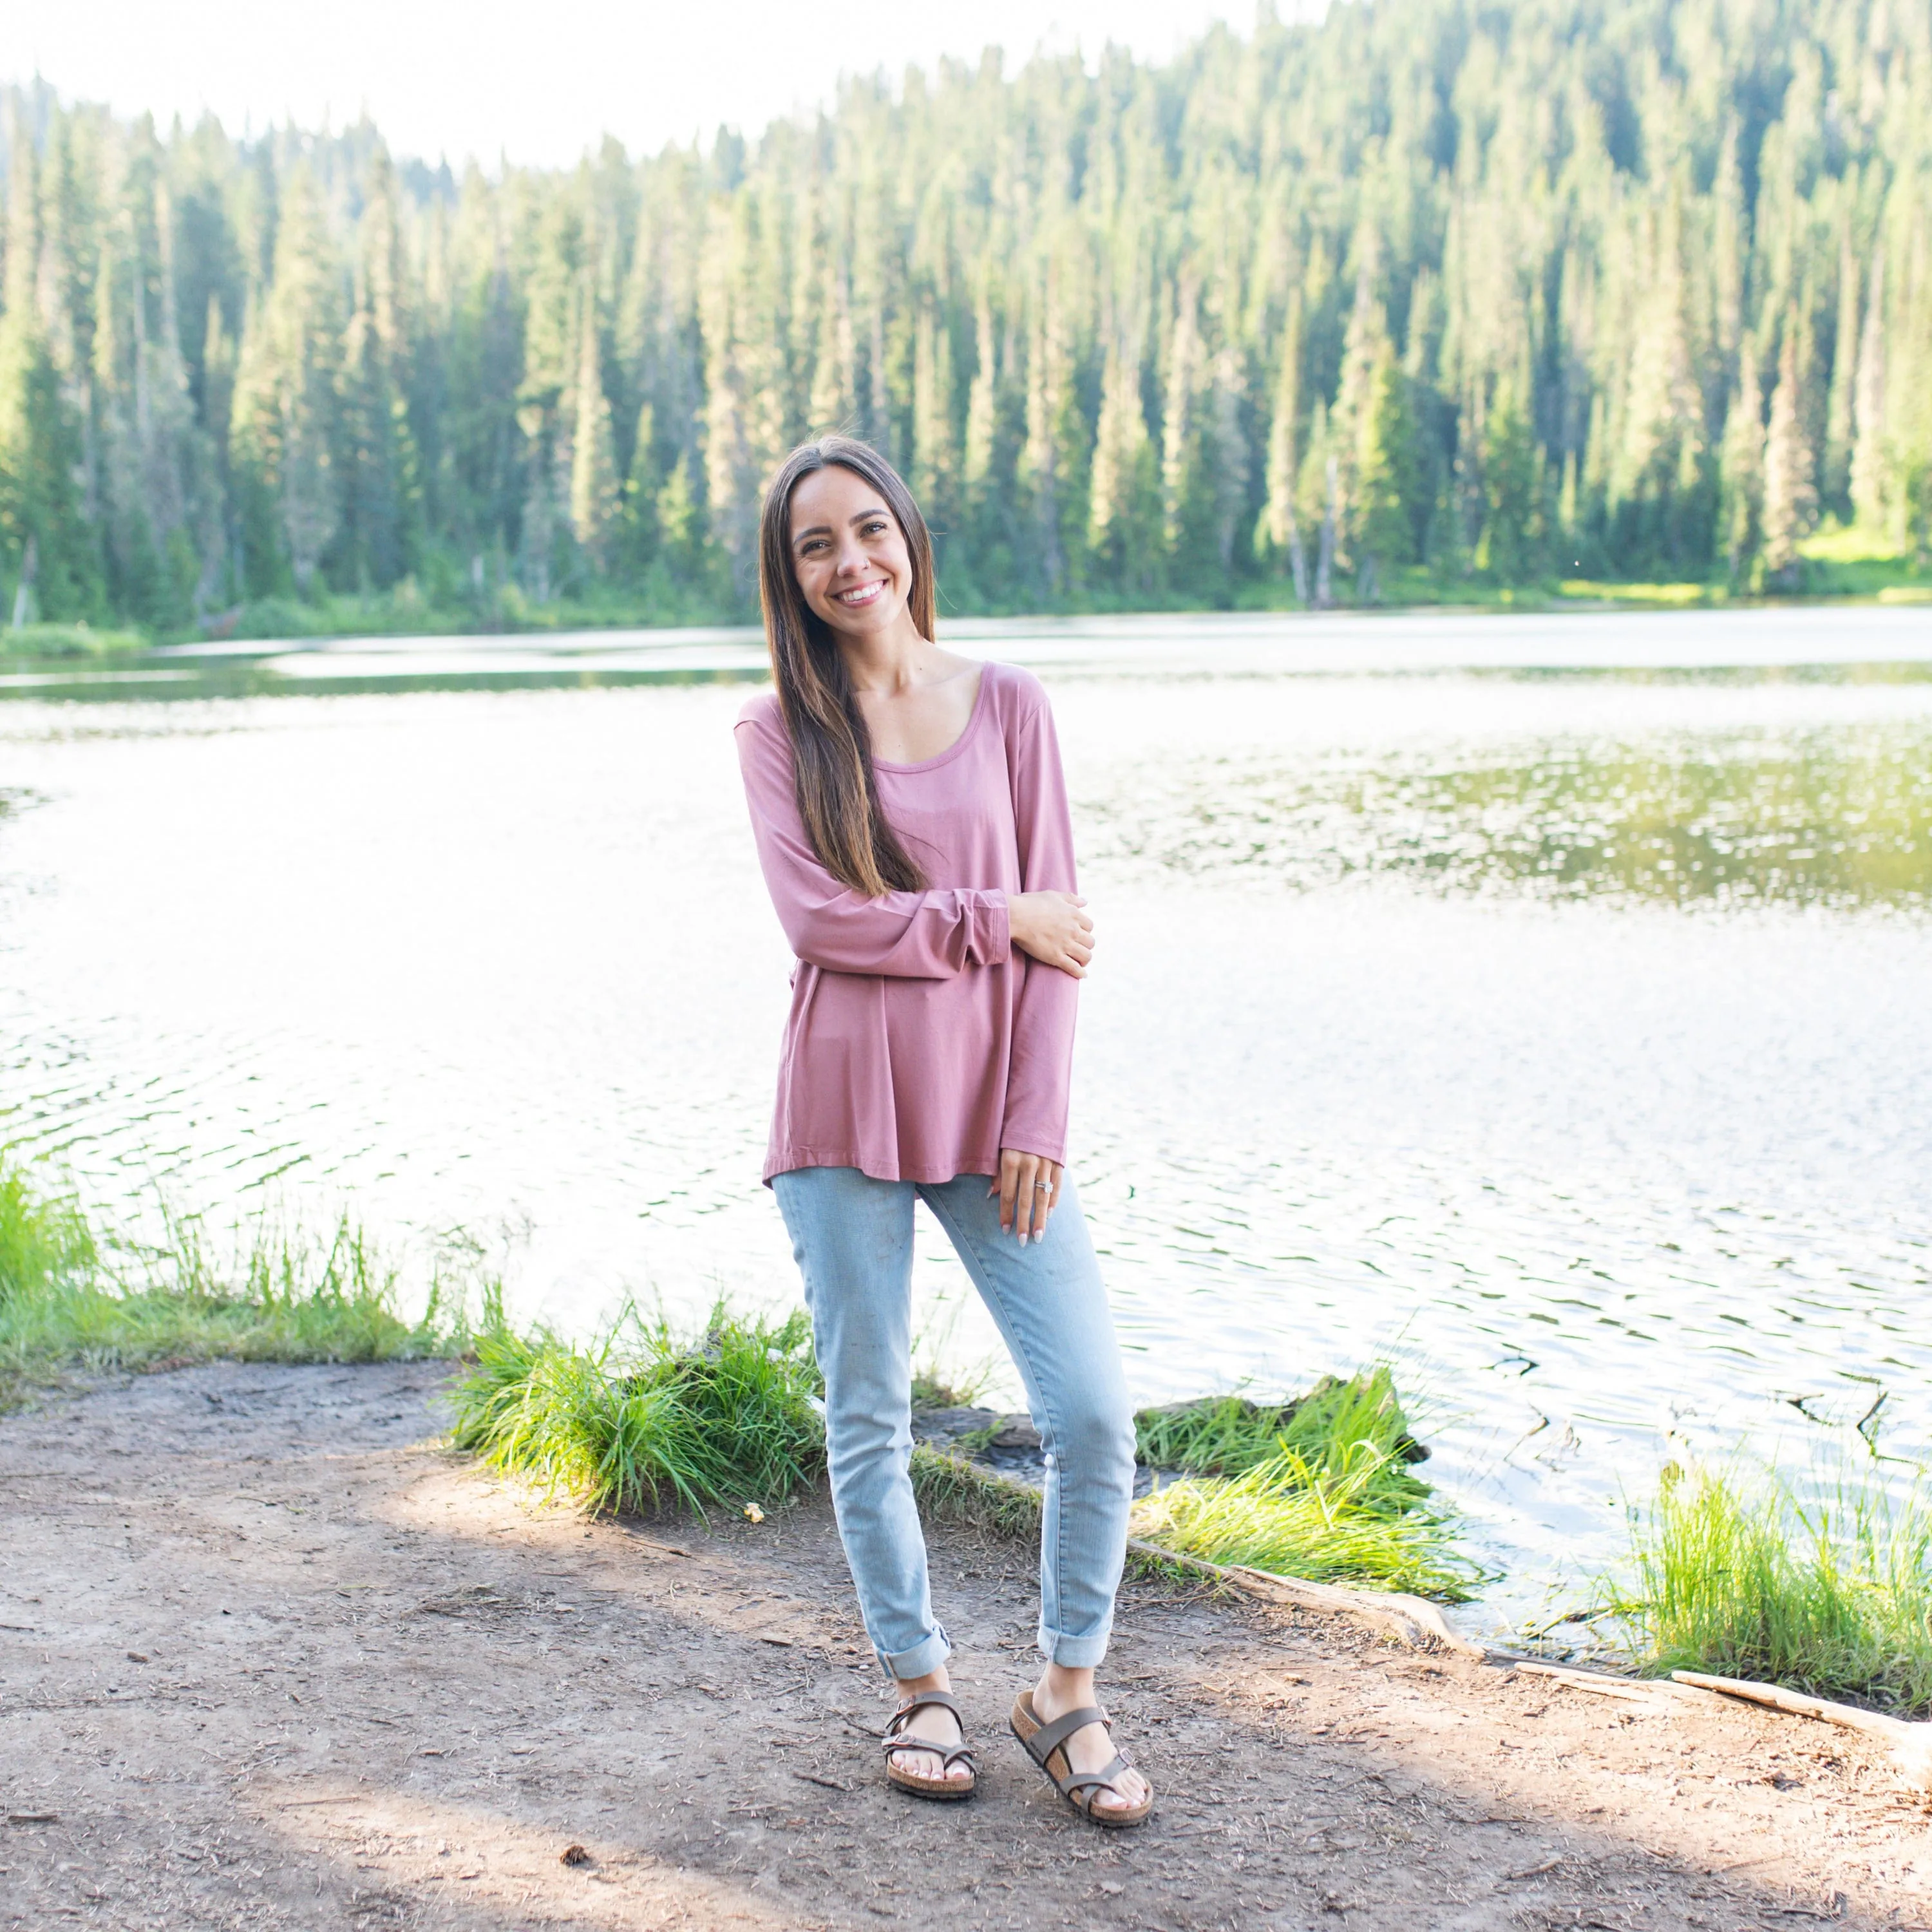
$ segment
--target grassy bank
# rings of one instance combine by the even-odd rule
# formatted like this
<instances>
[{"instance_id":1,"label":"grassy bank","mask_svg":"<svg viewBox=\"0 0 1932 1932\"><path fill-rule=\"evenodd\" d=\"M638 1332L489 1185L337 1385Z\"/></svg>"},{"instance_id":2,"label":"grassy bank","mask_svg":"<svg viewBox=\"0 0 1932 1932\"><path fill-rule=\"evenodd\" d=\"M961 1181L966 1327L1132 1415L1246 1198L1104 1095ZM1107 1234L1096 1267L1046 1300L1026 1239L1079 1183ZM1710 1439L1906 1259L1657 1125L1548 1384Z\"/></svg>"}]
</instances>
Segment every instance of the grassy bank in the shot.
<instances>
[{"instance_id":1,"label":"grassy bank","mask_svg":"<svg viewBox=\"0 0 1932 1932\"><path fill-rule=\"evenodd\" d=\"M134 629L97 628L82 623L34 623L0 628L0 655L35 659L100 657L144 648L151 640L146 634Z\"/></svg>"},{"instance_id":2,"label":"grassy bank","mask_svg":"<svg viewBox=\"0 0 1932 1932\"><path fill-rule=\"evenodd\" d=\"M1625 1576L1602 1585L1597 1610L1621 1624L1644 1670L1654 1675L1681 1669L1778 1684L1810 1694L1918 1717L1932 1714L1932 1495L1916 1486L1902 1498L1853 1467L1802 1495L1772 1472L1746 1468L1682 1470L1670 1466L1651 1506L1633 1514L1631 1558Z\"/></svg>"},{"instance_id":3,"label":"grassy bank","mask_svg":"<svg viewBox=\"0 0 1932 1932\"><path fill-rule=\"evenodd\" d=\"M819 1382L802 1314L777 1325L744 1321L718 1307L701 1336L680 1340L668 1326L630 1316L596 1347L582 1350L548 1334L518 1334L498 1322L478 1335L476 1366L458 1388L453 1440L458 1447L592 1510L640 1510L675 1505L758 1512L783 1504L818 1477L824 1461ZM1144 1456L1191 1474L1138 1506L1134 1532L1181 1554L1457 1600L1478 1576L1455 1552L1454 1523L1432 1508L1408 1463L1417 1450L1386 1369L1326 1382L1295 1404L1261 1409L1234 1398L1145 1412L1136 1420ZM913 1459L915 1490L932 1512L1022 1537L1036 1532L1040 1505L1035 1495L957 1457L919 1450Z\"/></svg>"},{"instance_id":4,"label":"grassy bank","mask_svg":"<svg viewBox=\"0 0 1932 1932\"><path fill-rule=\"evenodd\" d=\"M154 1369L219 1358L289 1362L363 1361L460 1352L469 1339L460 1302L432 1282L421 1318L405 1317L398 1274L346 1219L326 1237L313 1238L267 1215L238 1232L228 1254L219 1255L200 1222L177 1220L158 1246L116 1245L98 1237L74 1201L46 1174L0 1152L0 1407L73 1373Z\"/></svg>"}]
</instances>

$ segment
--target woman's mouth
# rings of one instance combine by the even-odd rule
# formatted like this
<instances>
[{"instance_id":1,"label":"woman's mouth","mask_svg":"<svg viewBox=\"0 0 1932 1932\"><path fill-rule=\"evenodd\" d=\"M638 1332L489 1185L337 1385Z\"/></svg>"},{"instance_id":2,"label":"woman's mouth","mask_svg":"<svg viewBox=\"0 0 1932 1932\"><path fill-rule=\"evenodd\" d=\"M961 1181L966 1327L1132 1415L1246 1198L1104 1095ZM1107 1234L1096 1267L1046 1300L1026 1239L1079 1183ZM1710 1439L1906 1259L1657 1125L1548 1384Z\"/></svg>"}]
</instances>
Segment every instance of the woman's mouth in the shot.
<instances>
[{"instance_id":1,"label":"woman's mouth","mask_svg":"<svg viewBox=\"0 0 1932 1932\"><path fill-rule=\"evenodd\" d=\"M848 609L862 608L877 600L886 587L884 580L874 580L836 593L834 600Z\"/></svg>"}]
</instances>

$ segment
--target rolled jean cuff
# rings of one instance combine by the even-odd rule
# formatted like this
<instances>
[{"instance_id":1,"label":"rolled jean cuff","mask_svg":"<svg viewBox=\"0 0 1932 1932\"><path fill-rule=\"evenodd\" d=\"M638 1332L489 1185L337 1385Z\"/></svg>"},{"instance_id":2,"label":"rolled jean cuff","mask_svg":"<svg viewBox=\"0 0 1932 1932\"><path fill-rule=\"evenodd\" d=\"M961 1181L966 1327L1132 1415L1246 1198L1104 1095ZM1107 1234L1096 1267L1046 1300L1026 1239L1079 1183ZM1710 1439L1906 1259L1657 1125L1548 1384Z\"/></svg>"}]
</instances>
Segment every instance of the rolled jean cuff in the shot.
<instances>
[{"instance_id":1,"label":"rolled jean cuff","mask_svg":"<svg viewBox=\"0 0 1932 1932\"><path fill-rule=\"evenodd\" d=\"M892 1655L874 1647L881 1667L889 1676L900 1680L911 1680L932 1673L946 1661L950 1654L950 1645L942 1628L908 1652Z\"/></svg>"},{"instance_id":2,"label":"rolled jean cuff","mask_svg":"<svg viewBox=\"0 0 1932 1932\"><path fill-rule=\"evenodd\" d=\"M1093 1635L1071 1636L1053 1631L1042 1622L1039 1629L1036 1640L1040 1653L1047 1662L1070 1669L1097 1668L1105 1660L1111 1636L1111 1627Z\"/></svg>"}]
</instances>

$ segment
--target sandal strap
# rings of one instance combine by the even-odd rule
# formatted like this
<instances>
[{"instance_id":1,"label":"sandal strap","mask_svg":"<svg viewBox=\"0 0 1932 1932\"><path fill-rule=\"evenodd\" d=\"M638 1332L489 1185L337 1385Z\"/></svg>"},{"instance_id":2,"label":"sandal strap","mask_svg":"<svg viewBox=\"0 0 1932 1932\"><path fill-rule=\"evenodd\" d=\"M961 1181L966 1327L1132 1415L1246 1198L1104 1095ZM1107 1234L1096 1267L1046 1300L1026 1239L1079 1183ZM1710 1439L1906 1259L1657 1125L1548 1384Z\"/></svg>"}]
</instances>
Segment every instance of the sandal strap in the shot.
<instances>
[{"instance_id":1,"label":"sandal strap","mask_svg":"<svg viewBox=\"0 0 1932 1932\"><path fill-rule=\"evenodd\" d=\"M887 1736L892 1735L920 1709L926 1708L942 1708L949 1712L959 1726L963 1736L964 1728L963 1714L956 1699L945 1691L932 1690L917 1694L896 1709L887 1726Z\"/></svg>"},{"instance_id":2,"label":"sandal strap","mask_svg":"<svg viewBox=\"0 0 1932 1932\"><path fill-rule=\"evenodd\" d=\"M880 1742L888 1759L896 1751L922 1751L939 1757L946 1770L962 1760L970 1770L976 1770L971 1748L965 1741L964 1716L956 1700L948 1694L934 1690L920 1694L896 1710ZM961 1732L960 1742L950 1747L940 1741L910 1733L904 1726L920 1708L940 1708L951 1713Z\"/></svg>"},{"instance_id":3,"label":"sandal strap","mask_svg":"<svg viewBox=\"0 0 1932 1932\"><path fill-rule=\"evenodd\" d=\"M1099 1707L1081 1707L1042 1726L1025 1742L1027 1750L1044 1769L1048 1760L1065 1741L1078 1731L1094 1724L1102 1724L1111 1732L1111 1721Z\"/></svg>"},{"instance_id":4,"label":"sandal strap","mask_svg":"<svg viewBox=\"0 0 1932 1932\"><path fill-rule=\"evenodd\" d=\"M916 1736L902 1735L884 1740L884 1748L888 1756L896 1751L923 1751L941 1758L944 1768L950 1769L954 1763L964 1761L969 1770L977 1770L971 1748L963 1743L948 1748L935 1742Z\"/></svg>"},{"instance_id":5,"label":"sandal strap","mask_svg":"<svg viewBox=\"0 0 1932 1932\"><path fill-rule=\"evenodd\" d=\"M1131 1762L1124 1753L1117 1754L1109 1764L1101 1772L1072 1774L1063 1780L1055 1780L1064 1795L1077 1803L1076 1792L1084 1791L1088 1793L1087 1803L1082 1809L1090 1808L1092 1789L1098 1788L1116 1789L1116 1780L1121 1772L1130 1768Z\"/></svg>"}]
</instances>

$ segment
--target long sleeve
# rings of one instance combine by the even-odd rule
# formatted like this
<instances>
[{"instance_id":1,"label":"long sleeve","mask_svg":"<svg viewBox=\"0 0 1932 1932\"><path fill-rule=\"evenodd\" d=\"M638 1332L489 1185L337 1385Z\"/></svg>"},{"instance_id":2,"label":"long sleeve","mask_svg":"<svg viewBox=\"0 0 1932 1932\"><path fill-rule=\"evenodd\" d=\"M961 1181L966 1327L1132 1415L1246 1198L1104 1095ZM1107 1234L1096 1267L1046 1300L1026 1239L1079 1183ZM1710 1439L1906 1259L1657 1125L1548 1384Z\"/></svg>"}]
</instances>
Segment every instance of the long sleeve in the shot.
<instances>
[{"instance_id":1,"label":"long sleeve","mask_svg":"<svg viewBox=\"0 0 1932 1932\"><path fill-rule=\"evenodd\" d=\"M1016 1014L1000 1145L1064 1162L1079 981L1066 972L1016 953L1024 974ZM1016 722L1007 748L1023 890L1077 891L1071 821L1058 740L1047 700L1035 686L1032 701Z\"/></svg>"},{"instance_id":2,"label":"long sleeve","mask_svg":"<svg viewBox=\"0 0 1932 1932\"><path fill-rule=\"evenodd\" d=\"M870 899L836 878L818 860L797 809L790 746L776 718L741 718L735 733L760 862L780 922L797 958L830 971L910 979L952 978L969 965L995 965L1009 958L1010 940L1006 894L998 890L948 890L889 892Z\"/></svg>"}]
</instances>

